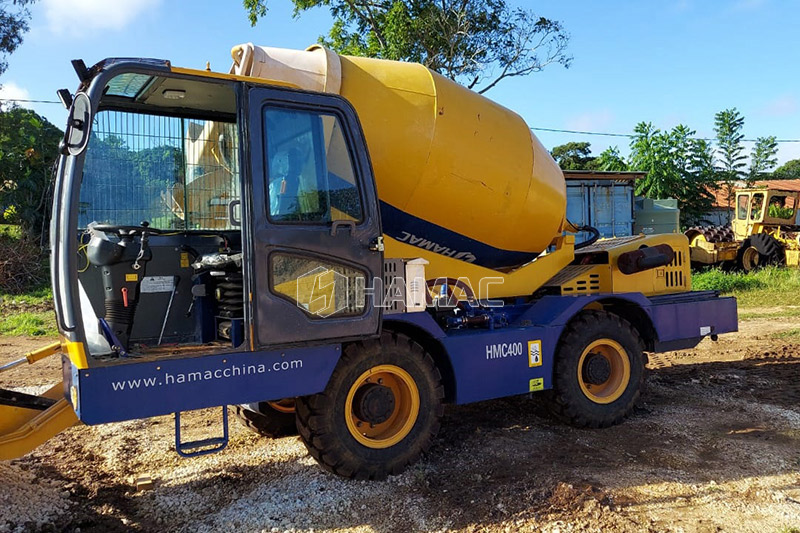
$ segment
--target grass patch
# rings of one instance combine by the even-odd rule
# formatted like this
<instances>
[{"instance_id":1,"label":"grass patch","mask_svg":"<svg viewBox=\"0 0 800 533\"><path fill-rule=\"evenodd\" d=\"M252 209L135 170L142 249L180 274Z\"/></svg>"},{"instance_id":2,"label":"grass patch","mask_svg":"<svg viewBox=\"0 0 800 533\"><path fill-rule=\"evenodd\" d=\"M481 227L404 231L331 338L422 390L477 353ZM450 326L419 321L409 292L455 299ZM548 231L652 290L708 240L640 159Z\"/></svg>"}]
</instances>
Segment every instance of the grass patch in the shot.
<instances>
[{"instance_id":1,"label":"grass patch","mask_svg":"<svg viewBox=\"0 0 800 533\"><path fill-rule=\"evenodd\" d=\"M724 293L728 293L748 291L758 289L764 287L764 283L761 279L756 278L754 274L747 274L739 272L726 272L719 269L713 269L694 274L692 280L694 290L716 290Z\"/></svg>"},{"instance_id":2,"label":"grass patch","mask_svg":"<svg viewBox=\"0 0 800 533\"><path fill-rule=\"evenodd\" d=\"M740 319L752 319L775 318L791 318L800 317L800 307L787 307L789 308L784 308L774 311L740 311L738 315Z\"/></svg>"},{"instance_id":3,"label":"grass patch","mask_svg":"<svg viewBox=\"0 0 800 533\"><path fill-rule=\"evenodd\" d=\"M22 312L10 315L0 317L0 335L21 336L53 336L58 333L56 326L54 314L51 312Z\"/></svg>"},{"instance_id":4,"label":"grass patch","mask_svg":"<svg viewBox=\"0 0 800 533\"><path fill-rule=\"evenodd\" d=\"M800 340L800 328L794 328L789 330L781 332L774 333L769 336L773 339L784 340L790 340L795 341Z\"/></svg>"},{"instance_id":5,"label":"grass patch","mask_svg":"<svg viewBox=\"0 0 800 533\"><path fill-rule=\"evenodd\" d=\"M50 285L43 285L32 289L25 293L21 294L12 294L0 292L0 309L7 307L43 307L48 308L52 307L52 301L53 297Z\"/></svg>"},{"instance_id":6,"label":"grass patch","mask_svg":"<svg viewBox=\"0 0 800 533\"><path fill-rule=\"evenodd\" d=\"M0 291L0 335L15 336L49 336L58 334L53 308L52 288L48 286L40 286L21 294L11 294Z\"/></svg>"},{"instance_id":7,"label":"grass patch","mask_svg":"<svg viewBox=\"0 0 800 533\"><path fill-rule=\"evenodd\" d=\"M693 274L693 290L717 290L724 294L737 297L739 307L743 309L756 307L783 307L800 305L800 269L790 268L768 267L751 273L731 272L725 272L719 269L711 269ZM782 310L773 315L766 313L764 317L775 316L800 316L800 309L790 309L788 315L786 310Z\"/></svg>"}]
</instances>

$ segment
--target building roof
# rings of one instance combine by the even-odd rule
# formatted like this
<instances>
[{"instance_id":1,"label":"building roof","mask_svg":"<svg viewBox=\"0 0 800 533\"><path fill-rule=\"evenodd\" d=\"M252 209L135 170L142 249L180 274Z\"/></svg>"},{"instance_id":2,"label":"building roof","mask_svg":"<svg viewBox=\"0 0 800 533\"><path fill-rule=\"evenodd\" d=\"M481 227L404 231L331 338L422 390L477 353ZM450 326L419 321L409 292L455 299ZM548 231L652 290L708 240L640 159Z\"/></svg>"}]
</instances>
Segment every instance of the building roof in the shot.
<instances>
[{"instance_id":1,"label":"building roof","mask_svg":"<svg viewBox=\"0 0 800 533\"><path fill-rule=\"evenodd\" d=\"M800 179L794 180L765 180L756 182L755 187L800 192ZM716 191L708 186L708 189L714 197L712 208L719 209L730 209L733 205L733 198L729 200L727 192L727 188L724 183L720 182ZM745 183L741 182L734 184L734 189L740 189L746 187Z\"/></svg>"},{"instance_id":2,"label":"building roof","mask_svg":"<svg viewBox=\"0 0 800 533\"><path fill-rule=\"evenodd\" d=\"M719 188L715 190L710 187L706 187L709 191L714 197L712 208L717 209L728 209L732 208L733 204L733 199L729 200L727 188L724 183L719 183L718 186Z\"/></svg>"},{"instance_id":3,"label":"building roof","mask_svg":"<svg viewBox=\"0 0 800 533\"><path fill-rule=\"evenodd\" d=\"M766 180L757 182L757 186L762 187L767 187L773 189L775 189L800 192L800 179L796 179L792 180Z\"/></svg>"},{"instance_id":4,"label":"building roof","mask_svg":"<svg viewBox=\"0 0 800 533\"><path fill-rule=\"evenodd\" d=\"M647 172L637 171L602 171L580 170L564 170L563 173L566 180L604 180L627 181L632 181L643 178L647 175Z\"/></svg>"}]
</instances>

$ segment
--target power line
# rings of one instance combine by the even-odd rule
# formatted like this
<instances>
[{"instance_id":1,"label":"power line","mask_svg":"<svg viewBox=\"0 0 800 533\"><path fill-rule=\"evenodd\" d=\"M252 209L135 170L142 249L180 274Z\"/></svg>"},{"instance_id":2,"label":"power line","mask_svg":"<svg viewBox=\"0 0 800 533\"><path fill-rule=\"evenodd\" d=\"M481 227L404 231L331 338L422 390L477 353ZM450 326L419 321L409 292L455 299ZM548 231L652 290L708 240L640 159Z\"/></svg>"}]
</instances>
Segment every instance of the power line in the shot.
<instances>
[{"instance_id":1,"label":"power line","mask_svg":"<svg viewBox=\"0 0 800 533\"><path fill-rule=\"evenodd\" d=\"M631 134L614 133L598 132L594 132L573 130L555 129L551 128L535 127L531 127L530 130L551 132L560 133L578 134L585 135L595 135L599 136L620 137L631 138L634 136Z\"/></svg>"},{"instance_id":2,"label":"power line","mask_svg":"<svg viewBox=\"0 0 800 533\"><path fill-rule=\"evenodd\" d=\"M540 131L581 135L587 135L626 138L634 138L635 134L630 134L607 132L598 132L575 130L560 129L540 127L531 127L530 129L536 131ZM24 99L14 99L0 98L0 102L42 103L49 104L63 104L59 101ZM800 139L776 139L776 143L800 143ZM717 141L713 138L699 138L697 139L711 142ZM743 142L757 142L757 139L742 139Z\"/></svg>"},{"instance_id":3,"label":"power line","mask_svg":"<svg viewBox=\"0 0 800 533\"><path fill-rule=\"evenodd\" d=\"M574 130L558 129L538 127L532 127L529 129L536 131L542 131L558 133L603 136L613 137L634 138L634 134L613 133L607 132L595 132ZM800 143L800 139L776 139L776 143ZM696 138L700 140L715 142L716 138ZM742 139L742 142L757 142L757 139Z\"/></svg>"},{"instance_id":4,"label":"power line","mask_svg":"<svg viewBox=\"0 0 800 533\"><path fill-rule=\"evenodd\" d=\"M58 104L62 103L59 101L39 100L27 99L18 99L0 98L0 102L12 102L33 103L37 103Z\"/></svg>"}]
</instances>

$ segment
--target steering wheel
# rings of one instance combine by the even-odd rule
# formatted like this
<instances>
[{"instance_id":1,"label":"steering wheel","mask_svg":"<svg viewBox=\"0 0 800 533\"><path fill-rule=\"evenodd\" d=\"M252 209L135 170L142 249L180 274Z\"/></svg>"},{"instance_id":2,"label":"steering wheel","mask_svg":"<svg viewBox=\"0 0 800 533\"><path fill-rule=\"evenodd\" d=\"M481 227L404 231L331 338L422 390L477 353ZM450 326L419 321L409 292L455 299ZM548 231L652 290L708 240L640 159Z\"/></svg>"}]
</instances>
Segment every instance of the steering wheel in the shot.
<instances>
[{"instance_id":1,"label":"steering wheel","mask_svg":"<svg viewBox=\"0 0 800 533\"><path fill-rule=\"evenodd\" d=\"M163 233L163 231L159 229L150 228L148 222L142 222L140 226L128 225L99 224L92 226L92 229L98 231L106 233L115 233L121 236L134 236L138 234L151 234L158 235Z\"/></svg>"}]
</instances>

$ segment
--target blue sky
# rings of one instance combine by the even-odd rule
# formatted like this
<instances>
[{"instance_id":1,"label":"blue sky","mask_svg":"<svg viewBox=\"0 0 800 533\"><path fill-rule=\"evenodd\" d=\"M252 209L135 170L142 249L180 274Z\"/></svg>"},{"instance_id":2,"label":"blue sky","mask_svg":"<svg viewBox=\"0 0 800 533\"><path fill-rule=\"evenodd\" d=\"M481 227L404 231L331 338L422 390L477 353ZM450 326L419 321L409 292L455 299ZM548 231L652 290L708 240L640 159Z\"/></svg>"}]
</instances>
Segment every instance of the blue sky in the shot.
<instances>
[{"instance_id":1,"label":"blue sky","mask_svg":"<svg viewBox=\"0 0 800 533\"><path fill-rule=\"evenodd\" d=\"M532 2L509 0L509 4L534 9L538 14L561 21L572 36L568 51L575 57L571 69L554 66L528 77L504 81L486 95L521 114L532 127L630 133L636 123L645 119L664 129L683 122L703 136L713 136L713 113L735 105L746 117L745 133L748 138L771 135L786 139L800 139L800 2L796 0L557 1L547 0ZM171 60L175 65L203 68L208 60L214 70L227 71L230 65L229 49L242 42L290 48L305 48L330 26L330 18L324 9L303 14L299 20L292 19L289 0L269 0L270 13L251 29L240 1L182 0L40 0L34 5L31 29L21 47L9 59L9 69L0 79L0 98L54 99L57 88L75 89L77 82L69 60L80 57L89 64L108 56L158 57ZM548 148L569 141L590 141L595 153L616 144L626 153L628 140L541 132L537 134ZM59 105L27 104L62 128L66 113ZM800 158L800 143L780 144L779 161Z\"/></svg>"}]
</instances>

